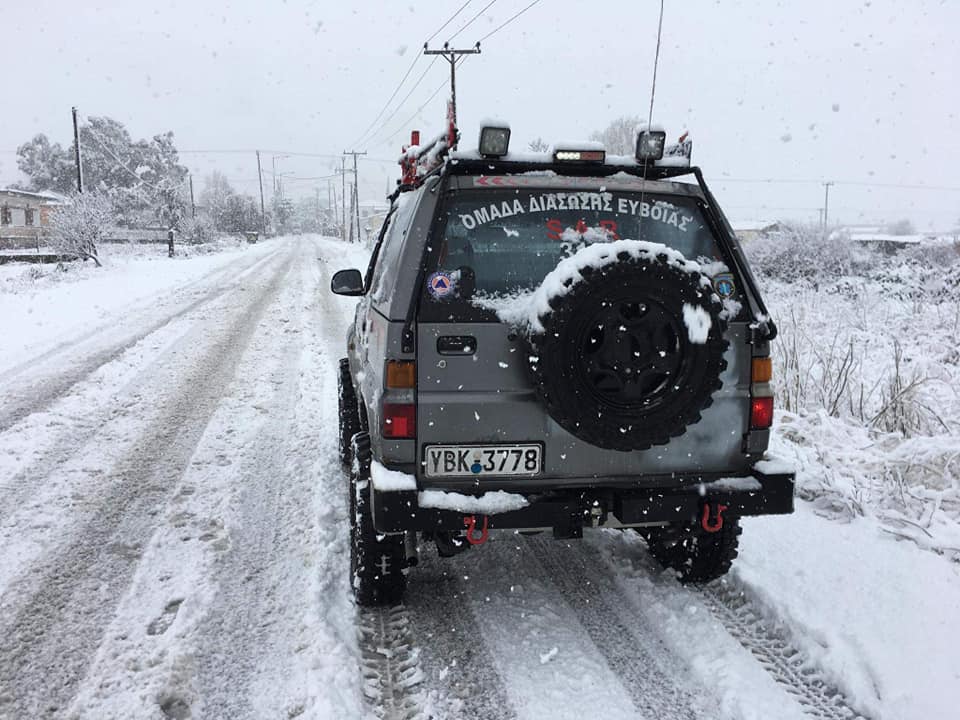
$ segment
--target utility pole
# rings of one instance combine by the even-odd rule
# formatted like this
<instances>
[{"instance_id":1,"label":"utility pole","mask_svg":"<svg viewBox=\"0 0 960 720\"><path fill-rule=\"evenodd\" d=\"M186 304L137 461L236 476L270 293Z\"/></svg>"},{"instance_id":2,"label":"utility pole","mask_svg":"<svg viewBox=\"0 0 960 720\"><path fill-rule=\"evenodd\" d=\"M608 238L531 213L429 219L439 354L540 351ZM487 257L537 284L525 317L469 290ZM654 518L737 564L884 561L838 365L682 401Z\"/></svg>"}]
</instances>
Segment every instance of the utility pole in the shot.
<instances>
[{"instance_id":1,"label":"utility pole","mask_svg":"<svg viewBox=\"0 0 960 720\"><path fill-rule=\"evenodd\" d=\"M360 216L358 184L355 177L354 190L354 203L356 220L357 236L357 243L362 242L362 237L360 221Z\"/></svg>"},{"instance_id":2,"label":"utility pole","mask_svg":"<svg viewBox=\"0 0 960 720\"><path fill-rule=\"evenodd\" d=\"M823 228L825 234L828 226L829 191L830 187L835 183L832 181L828 181L823 183L825 190L825 196L823 214Z\"/></svg>"},{"instance_id":3,"label":"utility pole","mask_svg":"<svg viewBox=\"0 0 960 720\"><path fill-rule=\"evenodd\" d=\"M463 55L476 54L480 54L480 44L478 41L473 48L467 49L453 49L449 47L449 43L444 43L443 49L439 50L429 50L426 42L424 45L424 55L442 55L450 63L451 79L451 94L452 118L455 126L456 124L456 99L455 68L458 56Z\"/></svg>"},{"instance_id":4,"label":"utility pole","mask_svg":"<svg viewBox=\"0 0 960 720\"><path fill-rule=\"evenodd\" d=\"M192 178L192 173L188 174L189 180L190 195L191 205L191 215L194 220L196 218L196 214L194 194L194 190Z\"/></svg>"},{"instance_id":5,"label":"utility pole","mask_svg":"<svg viewBox=\"0 0 960 720\"><path fill-rule=\"evenodd\" d=\"M340 212L338 207L336 195L334 188L333 190L332 181L329 184L332 194L332 202L333 214L331 218L331 223L333 226L335 228L340 216Z\"/></svg>"},{"instance_id":6,"label":"utility pole","mask_svg":"<svg viewBox=\"0 0 960 720\"><path fill-rule=\"evenodd\" d=\"M266 207L263 203L263 170L260 166L260 151L257 149L257 178L260 182L260 234L266 237L267 235L267 211Z\"/></svg>"},{"instance_id":7,"label":"utility pole","mask_svg":"<svg viewBox=\"0 0 960 720\"><path fill-rule=\"evenodd\" d=\"M346 171L345 166L345 156L341 156L341 167L340 171L342 182L342 194L341 201L342 209L342 219L340 231L340 239L346 239L346 188L345 175Z\"/></svg>"},{"instance_id":8,"label":"utility pole","mask_svg":"<svg viewBox=\"0 0 960 720\"><path fill-rule=\"evenodd\" d=\"M357 194L358 178L357 157L360 155L367 155L366 151L361 152L355 151L343 151L342 156L353 155L354 192L354 196ZM352 205L356 210L358 240L359 238L359 209L358 205L352 201ZM351 223L350 234L352 239L353 231L353 222L354 220L353 213L351 213Z\"/></svg>"},{"instance_id":9,"label":"utility pole","mask_svg":"<svg viewBox=\"0 0 960 720\"><path fill-rule=\"evenodd\" d=\"M349 240L350 243L353 243L353 223L354 205L356 196L355 191L355 183L351 183L351 196L350 217Z\"/></svg>"},{"instance_id":10,"label":"utility pole","mask_svg":"<svg viewBox=\"0 0 960 720\"><path fill-rule=\"evenodd\" d=\"M78 193L83 194L83 179L81 157L80 142L78 128L78 116L77 109L74 105L72 109L73 128L75 147L75 160L76 166L77 188Z\"/></svg>"}]
</instances>

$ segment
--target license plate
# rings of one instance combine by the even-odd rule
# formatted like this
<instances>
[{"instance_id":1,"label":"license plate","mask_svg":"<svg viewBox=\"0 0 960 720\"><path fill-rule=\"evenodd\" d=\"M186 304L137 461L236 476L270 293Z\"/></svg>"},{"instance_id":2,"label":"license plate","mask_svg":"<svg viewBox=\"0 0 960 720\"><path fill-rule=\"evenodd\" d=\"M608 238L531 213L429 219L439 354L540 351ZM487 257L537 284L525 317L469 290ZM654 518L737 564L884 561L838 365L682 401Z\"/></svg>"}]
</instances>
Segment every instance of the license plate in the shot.
<instances>
[{"instance_id":1,"label":"license plate","mask_svg":"<svg viewBox=\"0 0 960 720\"><path fill-rule=\"evenodd\" d=\"M426 477L531 476L541 473L542 465L542 447L537 444L519 444L515 445L491 445L473 446L433 445L425 447Z\"/></svg>"}]
</instances>

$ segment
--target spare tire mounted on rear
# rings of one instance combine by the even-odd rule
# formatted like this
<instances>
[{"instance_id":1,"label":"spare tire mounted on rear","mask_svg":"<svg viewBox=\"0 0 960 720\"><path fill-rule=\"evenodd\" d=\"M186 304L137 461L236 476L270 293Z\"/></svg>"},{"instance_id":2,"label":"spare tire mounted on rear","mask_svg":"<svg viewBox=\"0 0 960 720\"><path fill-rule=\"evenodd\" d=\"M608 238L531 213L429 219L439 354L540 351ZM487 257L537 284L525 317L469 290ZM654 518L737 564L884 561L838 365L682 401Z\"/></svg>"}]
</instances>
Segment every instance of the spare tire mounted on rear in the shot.
<instances>
[{"instance_id":1,"label":"spare tire mounted on rear","mask_svg":"<svg viewBox=\"0 0 960 720\"><path fill-rule=\"evenodd\" d=\"M553 419L576 437L601 448L625 451L641 450L668 442L700 419L700 412L711 404L713 393L721 387L720 375L726 367L723 306L699 265L661 244L623 240L589 246L557 265L534 296L530 364L540 398Z\"/></svg>"}]
</instances>

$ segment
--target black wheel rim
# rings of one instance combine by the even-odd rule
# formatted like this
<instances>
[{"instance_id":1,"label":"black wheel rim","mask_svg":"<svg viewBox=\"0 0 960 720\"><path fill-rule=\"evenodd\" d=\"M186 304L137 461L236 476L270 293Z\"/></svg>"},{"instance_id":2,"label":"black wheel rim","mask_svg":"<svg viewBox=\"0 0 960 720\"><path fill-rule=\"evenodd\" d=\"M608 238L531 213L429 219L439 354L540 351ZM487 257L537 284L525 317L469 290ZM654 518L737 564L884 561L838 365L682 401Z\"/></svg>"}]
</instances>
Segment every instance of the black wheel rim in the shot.
<instances>
[{"instance_id":1,"label":"black wheel rim","mask_svg":"<svg viewBox=\"0 0 960 720\"><path fill-rule=\"evenodd\" d=\"M575 330L573 346L580 383L593 398L604 405L631 412L652 411L683 382L690 369L690 356L681 318L655 299L627 297L603 300L595 312L585 315L590 319Z\"/></svg>"}]
</instances>

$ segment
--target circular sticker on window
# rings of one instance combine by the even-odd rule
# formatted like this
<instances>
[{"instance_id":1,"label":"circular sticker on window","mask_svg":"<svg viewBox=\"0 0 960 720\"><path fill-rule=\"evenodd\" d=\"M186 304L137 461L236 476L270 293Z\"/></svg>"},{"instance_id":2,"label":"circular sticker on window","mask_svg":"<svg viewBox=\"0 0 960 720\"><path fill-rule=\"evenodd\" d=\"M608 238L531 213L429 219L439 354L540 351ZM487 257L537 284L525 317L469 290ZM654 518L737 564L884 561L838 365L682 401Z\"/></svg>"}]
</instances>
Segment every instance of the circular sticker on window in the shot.
<instances>
[{"instance_id":1,"label":"circular sticker on window","mask_svg":"<svg viewBox=\"0 0 960 720\"><path fill-rule=\"evenodd\" d=\"M732 275L728 274L714 276L713 283L714 289L720 297L725 299L730 298L736 293L736 287Z\"/></svg>"},{"instance_id":2,"label":"circular sticker on window","mask_svg":"<svg viewBox=\"0 0 960 720\"><path fill-rule=\"evenodd\" d=\"M455 283L450 273L438 271L431 274L428 279L428 292L435 298L445 298L454 291Z\"/></svg>"}]
</instances>

